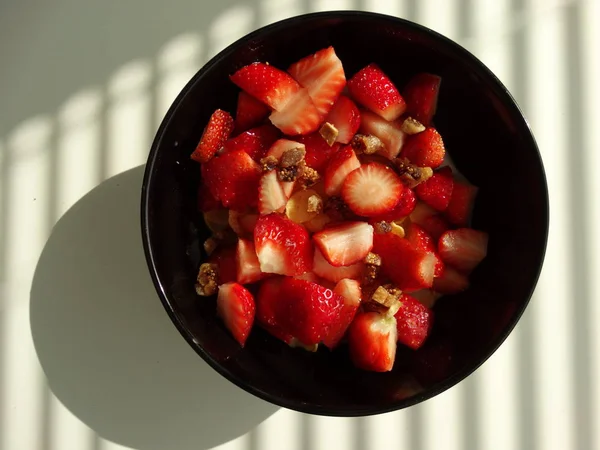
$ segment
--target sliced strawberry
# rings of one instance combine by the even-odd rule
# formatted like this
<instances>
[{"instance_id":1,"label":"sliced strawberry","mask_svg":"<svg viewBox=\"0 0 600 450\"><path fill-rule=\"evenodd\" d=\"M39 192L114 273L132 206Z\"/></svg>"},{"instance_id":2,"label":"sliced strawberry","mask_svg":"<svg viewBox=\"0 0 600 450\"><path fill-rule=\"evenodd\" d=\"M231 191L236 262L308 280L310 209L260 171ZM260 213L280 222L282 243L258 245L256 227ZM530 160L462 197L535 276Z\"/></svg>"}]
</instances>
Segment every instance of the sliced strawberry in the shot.
<instances>
[{"instance_id":1,"label":"sliced strawberry","mask_svg":"<svg viewBox=\"0 0 600 450\"><path fill-rule=\"evenodd\" d=\"M280 306L280 302L282 298L280 294L280 290L281 284L284 278L279 276L263 279L256 297L256 322L264 329L277 338L288 344L292 342L294 337L283 330L277 319L277 310Z\"/></svg>"},{"instance_id":2,"label":"sliced strawberry","mask_svg":"<svg viewBox=\"0 0 600 450\"><path fill-rule=\"evenodd\" d=\"M405 188L402 182L396 173L388 167L377 163L370 163L364 165L350 173L344 181L341 194L344 201L355 214L365 217L376 217L391 212L398 204L403 194Z\"/></svg>"},{"instance_id":3,"label":"sliced strawberry","mask_svg":"<svg viewBox=\"0 0 600 450\"><path fill-rule=\"evenodd\" d=\"M208 187L202 179L199 184L198 194L198 210L202 212L206 212L221 209L222 207L221 203L213 196Z\"/></svg>"},{"instance_id":4,"label":"sliced strawberry","mask_svg":"<svg viewBox=\"0 0 600 450\"><path fill-rule=\"evenodd\" d=\"M364 259L373 247L373 227L365 222L345 222L341 224L329 227L313 235L313 240L327 261L335 267L348 266L356 263Z\"/></svg>"},{"instance_id":5,"label":"sliced strawberry","mask_svg":"<svg viewBox=\"0 0 600 450\"><path fill-rule=\"evenodd\" d=\"M254 128L250 129L227 141L224 145L222 154L238 150L242 150L249 154L257 163L262 158L273 143L280 137L280 132L273 125L267 124Z\"/></svg>"},{"instance_id":6,"label":"sliced strawberry","mask_svg":"<svg viewBox=\"0 0 600 450\"><path fill-rule=\"evenodd\" d=\"M418 198L438 211L443 211L447 209L451 198L454 185L454 180L452 174L452 169L448 166L447 166L434 173L432 177L416 186L416 191Z\"/></svg>"},{"instance_id":7,"label":"sliced strawberry","mask_svg":"<svg viewBox=\"0 0 600 450\"><path fill-rule=\"evenodd\" d=\"M319 276L313 272L307 272L301 275L297 276L295 276L295 278L319 284L321 284L321 280Z\"/></svg>"},{"instance_id":8,"label":"sliced strawberry","mask_svg":"<svg viewBox=\"0 0 600 450\"><path fill-rule=\"evenodd\" d=\"M222 146L229 137L233 129L233 119L229 113L219 109L217 109L211 116L199 142L190 158L196 161L202 163L209 161Z\"/></svg>"},{"instance_id":9,"label":"sliced strawberry","mask_svg":"<svg viewBox=\"0 0 600 450\"><path fill-rule=\"evenodd\" d=\"M208 262L216 264L218 268L218 284L220 285L231 282L235 282L237 279L237 268L236 257L237 249L234 245L233 247L218 247L217 250L210 255Z\"/></svg>"},{"instance_id":10,"label":"sliced strawberry","mask_svg":"<svg viewBox=\"0 0 600 450\"><path fill-rule=\"evenodd\" d=\"M243 348L250 333L254 321L255 313L255 305L253 296L248 290L238 283L227 283L220 286L217 299L217 314L223 321L226 327L238 342Z\"/></svg>"},{"instance_id":11,"label":"sliced strawberry","mask_svg":"<svg viewBox=\"0 0 600 450\"><path fill-rule=\"evenodd\" d=\"M257 257L255 247L252 241L244 239L239 239L238 242L236 255L237 273L237 282L241 284L248 284L253 283L263 278L264 276L260 269L260 264Z\"/></svg>"},{"instance_id":12,"label":"sliced strawberry","mask_svg":"<svg viewBox=\"0 0 600 450\"><path fill-rule=\"evenodd\" d=\"M467 273L471 271L484 259L487 254L487 248L489 237L487 233L469 228L461 228L456 230L450 230L446 232L440 237L438 245L439 254L445 263L450 265L462 272Z\"/></svg>"},{"instance_id":13,"label":"sliced strawberry","mask_svg":"<svg viewBox=\"0 0 600 450\"><path fill-rule=\"evenodd\" d=\"M348 82L348 88L351 95L355 101L388 121L394 121L403 114L406 109L406 104L398 90L384 72L376 64L372 63L361 70L352 77Z\"/></svg>"},{"instance_id":14,"label":"sliced strawberry","mask_svg":"<svg viewBox=\"0 0 600 450\"><path fill-rule=\"evenodd\" d=\"M344 304L344 298L329 289L312 282L289 277L285 277L280 286L280 297L285 300L279 303L276 314L277 320L283 330L294 336L307 346L319 343L322 339L327 339L332 328L339 320Z\"/></svg>"},{"instance_id":15,"label":"sliced strawberry","mask_svg":"<svg viewBox=\"0 0 600 450\"><path fill-rule=\"evenodd\" d=\"M316 132L302 136L297 136L295 139L300 143L304 144L306 153L305 157L305 161L307 165L322 174L325 170L332 155L340 149L340 144L335 144L330 147L318 132Z\"/></svg>"},{"instance_id":16,"label":"sliced strawberry","mask_svg":"<svg viewBox=\"0 0 600 450\"><path fill-rule=\"evenodd\" d=\"M423 203L419 202L410 216L411 221L418 224L436 240L450 227L443 217L439 215L437 211Z\"/></svg>"},{"instance_id":17,"label":"sliced strawberry","mask_svg":"<svg viewBox=\"0 0 600 450\"><path fill-rule=\"evenodd\" d=\"M331 157L325 171L324 179L325 191L327 195L332 196L338 195L341 191L345 180L348 174L359 168L361 164L352 148L348 145L341 148L335 153Z\"/></svg>"},{"instance_id":18,"label":"sliced strawberry","mask_svg":"<svg viewBox=\"0 0 600 450\"><path fill-rule=\"evenodd\" d=\"M445 152L445 147L441 135L433 128L427 128L425 131L411 136L407 139L402 150L402 156L407 158L414 164L421 167L427 167L436 168L443 163Z\"/></svg>"},{"instance_id":19,"label":"sliced strawberry","mask_svg":"<svg viewBox=\"0 0 600 450\"><path fill-rule=\"evenodd\" d=\"M460 226L465 226L469 223L474 204L475 198L479 188L466 183L455 181L451 198L448 207L445 212L445 214L449 221L454 224Z\"/></svg>"},{"instance_id":20,"label":"sliced strawberry","mask_svg":"<svg viewBox=\"0 0 600 450\"><path fill-rule=\"evenodd\" d=\"M385 148L377 153L391 160L395 159L403 148L407 135L401 129L401 123L397 122L389 122L370 111L360 110L361 118L360 132L366 134L373 135L380 139Z\"/></svg>"},{"instance_id":21,"label":"sliced strawberry","mask_svg":"<svg viewBox=\"0 0 600 450\"><path fill-rule=\"evenodd\" d=\"M347 266L336 267L330 264L325 258L319 249L315 247L314 254L313 270L316 275L331 282L335 283L345 278L352 279L358 279L363 275L365 264L360 262Z\"/></svg>"},{"instance_id":22,"label":"sliced strawberry","mask_svg":"<svg viewBox=\"0 0 600 450\"><path fill-rule=\"evenodd\" d=\"M359 129L361 122L361 116L358 108L353 101L341 94L324 121L330 123L339 131L335 141L345 144L349 144L353 137Z\"/></svg>"},{"instance_id":23,"label":"sliced strawberry","mask_svg":"<svg viewBox=\"0 0 600 450\"><path fill-rule=\"evenodd\" d=\"M280 274L292 276L299 275L312 270L313 258L313 245L305 228L278 214L271 214L259 217L254 232L254 241L262 272Z\"/></svg>"},{"instance_id":24,"label":"sliced strawberry","mask_svg":"<svg viewBox=\"0 0 600 450\"><path fill-rule=\"evenodd\" d=\"M411 223L408 227L405 227L407 240L416 248L433 254L435 258L435 272L434 277L441 277L444 271L445 266L440 256L438 255L436 242L430 234L425 231L421 226L415 223Z\"/></svg>"},{"instance_id":25,"label":"sliced strawberry","mask_svg":"<svg viewBox=\"0 0 600 450\"><path fill-rule=\"evenodd\" d=\"M283 110L288 103L292 98L301 88L297 81L287 73L271 65L259 62L255 62L241 68L230 77L233 83L252 96L277 111Z\"/></svg>"},{"instance_id":26,"label":"sliced strawberry","mask_svg":"<svg viewBox=\"0 0 600 450\"><path fill-rule=\"evenodd\" d=\"M414 210L417 203L416 197L413 190L405 187L402 194L400 200L394 209L388 213L376 217L374 221L383 221L390 222L402 219L410 215Z\"/></svg>"},{"instance_id":27,"label":"sliced strawberry","mask_svg":"<svg viewBox=\"0 0 600 450\"><path fill-rule=\"evenodd\" d=\"M322 122L323 116L321 115L311 99L306 88L302 88L292 96L291 100L282 110L273 112L270 116L271 123L284 133L291 136L296 135L305 135L317 130Z\"/></svg>"},{"instance_id":28,"label":"sliced strawberry","mask_svg":"<svg viewBox=\"0 0 600 450\"><path fill-rule=\"evenodd\" d=\"M407 240L392 233L374 234L374 241L373 252L379 255L382 259L382 272L386 275L396 284L399 289L409 292L432 287L435 270L435 256L430 252L426 252L416 248Z\"/></svg>"},{"instance_id":29,"label":"sliced strawberry","mask_svg":"<svg viewBox=\"0 0 600 450\"><path fill-rule=\"evenodd\" d=\"M298 148L305 149L305 145L303 143L293 140L283 138L279 139L273 143L267 152L265 156L271 156L279 160L284 153L289 150Z\"/></svg>"},{"instance_id":30,"label":"sliced strawberry","mask_svg":"<svg viewBox=\"0 0 600 450\"><path fill-rule=\"evenodd\" d=\"M253 206L257 204L258 197L257 193L259 180L261 175L261 170L257 163L245 152L241 150L237 150L211 159L206 163L202 164L202 176L204 181L207 185L214 197L219 200L225 207L237 210L243 210L249 206Z\"/></svg>"},{"instance_id":31,"label":"sliced strawberry","mask_svg":"<svg viewBox=\"0 0 600 450\"><path fill-rule=\"evenodd\" d=\"M407 104L407 114L420 122L425 126L429 126L437 108L437 102L441 81L441 77L427 73L421 73L416 75L408 82L403 91L403 96Z\"/></svg>"},{"instance_id":32,"label":"sliced strawberry","mask_svg":"<svg viewBox=\"0 0 600 450\"><path fill-rule=\"evenodd\" d=\"M339 320L333 324L327 336L323 341L324 345L330 349L334 349L339 344L353 320L360 305L362 293L360 283L352 279L341 279L334 288L333 292L343 297L344 303L340 315Z\"/></svg>"},{"instance_id":33,"label":"sliced strawberry","mask_svg":"<svg viewBox=\"0 0 600 450\"><path fill-rule=\"evenodd\" d=\"M397 324L397 337L398 341L412 349L417 349L422 346L429 334L433 323L433 312L410 295L402 294L400 301L402 304L395 316Z\"/></svg>"},{"instance_id":34,"label":"sliced strawberry","mask_svg":"<svg viewBox=\"0 0 600 450\"><path fill-rule=\"evenodd\" d=\"M241 213L233 210L229 210L229 214L228 221L230 227L238 236L243 237L253 238L253 232L258 218L258 214L250 213Z\"/></svg>"},{"instance_id":35,"label":"sliced strawberry","mask_svg":"<svg viewBox=\"0 0 600 450\"><path fill-rule=\"evenodd\" d=\"M346 80L342 63L335 53L334 49L330 46L304 58L291 65L287 71L304 87L308 89L309 94L320 115L323 117L329 112L346 84Z\"/></svg>"},{"instance_id":36,"label":"sliced strawberry","mask_svg":"<svg viewBox=\"0 0 600 450\"><path fill-rule=\"evenodd\" d=\"M396 320L393 316L389 317L375 312L364 312L356 315L348 330L348 339L350 356L355 366L364 370L379 372L384 372L391 371L393 367L395 359L397 344L397 331Z\"/></svg>"},{"instance_id":37,"label":"sliced strawberry","mask_svg":"<svg viewBox=\"0 0 600 450\"><path fill-rule=\"evenodd\" d=\"M235 119L235 131L239 133L245 131L262 123L268 116L270 112L270 108L265 104L243 91L239 91Z\"/></svg>"},{"instance_id":38,"label":"sliced strawberry","mask_svg":"<svg viewBox=\"0 0 600 450\"><path fill-rule=\"evenodd\" d=\"M451 266L446 266L444 272L441 277L434 279L433 288L436 292L443 294L455 294L466 290L469 286L469 280L467 276L459 272Z\"/></svg>"},{"instance_id":39,"label":"sliced strawberry","mask_svg":"<svg viewBox=\"0 0 600 450\"><path fill-rule=\"evenodd\" d=\"M289 183L283 183L278 180L277 172L276 170L272 170L263 174L260 180L258 194L258 209L260 214L263 215L270 214L274 212L283 212L289 197L287 194L288 190L284 189L283 185Z\"/></svg>"}]
</instances>

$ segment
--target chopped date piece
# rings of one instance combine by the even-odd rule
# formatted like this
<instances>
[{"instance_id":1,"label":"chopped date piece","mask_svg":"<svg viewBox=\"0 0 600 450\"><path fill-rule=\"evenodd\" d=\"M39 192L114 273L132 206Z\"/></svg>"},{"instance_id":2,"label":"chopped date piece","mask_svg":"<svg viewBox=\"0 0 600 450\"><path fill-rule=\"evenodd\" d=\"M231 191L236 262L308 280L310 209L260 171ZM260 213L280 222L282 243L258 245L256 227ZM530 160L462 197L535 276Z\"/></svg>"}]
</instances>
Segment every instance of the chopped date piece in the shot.
<instances>
[{"instance_id":1,"label":"chopped date piece","mask_svg":"<svg viewBox=\"0 0 600 450\"><path fill-rule=\"evenodd\" d=\"M401 129L405 134L412 135L417 134L425 130L427 128L417 120L411 117L407 117L402 124Z\"/></svg>"},{"instance_id":2,"label":"chopped date piece","mask_svg":"<svg viewBox=\"0 0 600 450\"><path fill-rule=\"evenodd\" d=\"M197 282L195 288L198 295L203 296L210 296L216 294L218 287L217 283L218 277L218 266L213 263L203 263L200 267L197 278Z\"/></svg>"},{"instance_id":3,"label":"chopped date piece","mask_svg":"<svg viewBox=\"0 0 600 450\"><path fill-rule=\"evenodd\" d=\"M323 211L333 220L344 220L351 217L353 215L347 204L343 201L342 197L334 196L327 199L324 204Z\"/></svg>"},{"instance_id":4,"label":"chopped date piece","mask_svg":"<svg viewBox=\"0 0 600 450\"><path fill-rule=\"evenodd\" d=\"M280 166L283 168L288 168L294 166L298 166L304 159L306 154L306 150L302 147L297 147L299 148L294 148L287 150L282 154L280 162Z\"/></svg>"},{"instance_id":5,"label":"chopped date piece","mask_svg":"<svg viewBox=\"0 0 600 450\"><path fill-rule=\"evenodd\" d=\"M304 166L300 165L295 165L287 167L280 167L277 169L278 179L283 182L292 182L297 180L302 174Z\"/></svg>"},{"instance_id":6,"label":"chopped date piece","mask_svg":"<svg viewBox=\"0 0 600 450\"><path fill-rule=\"evenodd\" d=\"M320 127L319 133L331 148L336 141L337 137L339 133L337 128L333 124L326 122Z\"/></svg>"},{"instance_id":7,"label":"chopped date piece","mask_svg":"<svg viewBox=\"0 0 600 450\"><path fill-rule=\"evenodd\" d=\"M370 253L365 257L365 264L370 265L377 266L375 267L380 267L382 263L381 257L379 255L372 252L368 252Z\"/></svg>"},{"instance_id":8,"label":"chopped date piece","mask_svg":"<svg viewBox=\"0 0 600 450\"><path fill-rule=\"evenodd\" d=\"M279 162L274 156L265 156L267 157L261 159L260 162L261 168L263 172L268 172L276 168Z\"/></svg>"},{"instance_id":9,"label":"chopped date piece","mask_svg":"<svg viewBox=\"0 0 600 450\"><path fill-rule=\"evenodd\" d=\"M402 294L401 290L390 285L384 285L382 286L378 286L372 294L371 293L370 301L365 304L367 310L377 311L392 316L400 309L401 305L400 298Z\"/></svg>"},{"instance_id":10,"label":"chopped date piece","mask_svg":"<svg viewBox=\"0 0 600 450\"><path fill-rule=\"evenodd\" d=\"M305 189L315 185L319 181L320 177L317 171L312 168L306 165L303 169L302 174L299 179L302 188Z\"/></svg>"},{"instance_id":11,"label":"chopped date piece","mask_svg":"<svg viewBox=\"0 0 600 450\"><path fill-rule=\"evenodd\" d=\"M397 172L404 183L411 189L430 178L433 174L431 167L420 167L412 163L406 158L399 157L394 160Z\"/></svg>"},{"instance_id":12,"label":"chopped date piece","mask_svg":"<svg viewBox=\"0 0 600 450\"><path fill-rule=\"evenodd\" d=\"M378 234L384 234L388 233L392 231L392 227L390 223L385 221L380 221L373 224L375 233Z\"/></svg>"},{"instance_id":13,"label":"chopped date piece","mask_svg":"<svg viewBox=\"0 0 600 450\"><path fill-rule=\"evenodd\" d=\"M384 149L385 147L383 143L377 136L373 135L360 134L356 134L351 142L352 147L358 155L360 153L369 155L374 154Z\"/></svg>"}]
</instances>

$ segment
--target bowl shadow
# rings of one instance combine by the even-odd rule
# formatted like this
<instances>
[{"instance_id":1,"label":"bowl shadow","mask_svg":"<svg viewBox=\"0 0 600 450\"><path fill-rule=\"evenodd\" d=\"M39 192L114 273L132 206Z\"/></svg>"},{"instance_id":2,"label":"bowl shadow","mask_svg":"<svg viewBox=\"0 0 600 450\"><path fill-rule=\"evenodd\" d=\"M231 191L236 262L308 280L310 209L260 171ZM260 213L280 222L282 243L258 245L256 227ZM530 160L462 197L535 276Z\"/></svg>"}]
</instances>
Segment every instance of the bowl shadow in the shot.
<instances>
[{"instance_id":1,"label":"bowl shadow","mask_svg":"<svg viewBox=\"0 0 600 450\"><path fill-rule=\"evenodd\" d=\"M54 228L37 265L31 290L30 321L36 351L52 391L72 413L105 439L142 450L211 448L243 435L274 413L278 408L247 393L219 375L191 349L172 324L157 296L146 267L139 230L139 199L143 170L141 166L109 179L85 196L63 216Z\"/></svg>"}]
</instances>

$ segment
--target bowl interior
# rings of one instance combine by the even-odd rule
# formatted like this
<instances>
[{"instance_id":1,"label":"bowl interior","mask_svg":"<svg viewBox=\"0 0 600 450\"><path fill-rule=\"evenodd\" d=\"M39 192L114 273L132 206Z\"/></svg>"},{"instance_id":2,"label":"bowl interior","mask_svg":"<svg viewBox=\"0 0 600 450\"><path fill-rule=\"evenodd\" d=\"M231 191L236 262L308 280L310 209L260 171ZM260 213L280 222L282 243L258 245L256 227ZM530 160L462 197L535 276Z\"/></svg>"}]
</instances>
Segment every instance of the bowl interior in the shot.
<instances>
[{"instance_id":1,"label":"bowl interior","mask_svg":"<svg viewBox=\"0 0 600 450\"><path fill-rule=\"evenodd\" d=\"M539 275L547 238L548 216L547 190L543 168L537 148L525 120L505 89L481 63L454 43L426 29L398 19L374 14L345 12L304 16L263 28L230 46L205 66L186 87L169 112L157 136L147 166L142 205L144 241L154 281L172 319L189 342L213 367L242 387L279 405L312 413L342 415L363 415L396 409L421 401L451 386L477 368L504 340L524 310ZM441 298L435 306L436 324L427 345L415 352L400 347L394 372L383 374L369 373L354 369L344 348L332 353L325 350L312 354L286 346L255 327L243 351L215 317L215 300L196 297L193 285L201 256L200 247L208 233L196 208L196 191L201 172L189 158L211 113L218 107L233 112L238 90L227 77L243 65L260 59L285 69L291 62L331 44L345 65L347 78L367 64L376 61L399 87L415 72L428 71L443 77L435 122L458 169L480 189L475 209L473 226L490 233L489 255L472 275L470 288L463 294Z\"/></svg>"}]
</instances>

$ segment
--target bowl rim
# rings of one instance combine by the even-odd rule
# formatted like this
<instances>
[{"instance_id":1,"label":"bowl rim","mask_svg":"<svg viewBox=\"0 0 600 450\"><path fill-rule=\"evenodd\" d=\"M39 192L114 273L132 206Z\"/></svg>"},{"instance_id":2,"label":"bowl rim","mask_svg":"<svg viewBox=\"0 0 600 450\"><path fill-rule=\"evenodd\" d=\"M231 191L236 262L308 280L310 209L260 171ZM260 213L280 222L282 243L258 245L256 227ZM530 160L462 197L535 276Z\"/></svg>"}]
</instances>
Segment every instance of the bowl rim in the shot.
<instances>
[{"instance_id":1,"label":"bowl rim","mask_svg":"<svg viewBox=\"0 0 600 450\"><path fill-rule=\"evenodd\" d=\"M542 157L528 121L519 105L505 86L487 66L468 50L453 40L427 27L399 17L379 13L353 10L335 10L302 14L278 21L259 28L238 39L214 56L198 70L182 89L169 108L156 132L147 160L141 190L141 227L144 252L151 278L160 299L171 320L188 343L215 371L245 391L261 399L278 406L304 413L338 417L359 417L385 413L407 408L432 398L453 387L472 374L494 354L511 333L521 318L530 301L538 282L544 264L548 240L550 216L548 184ZM450 47L463 59L475 65L504 98L501 103L514 106L516 115L523 121L518 132L529 140L529 144L536 153L540 164L543 186L544 215L543 246L540 256L541 260L534 277L531 289L521 307L515 311L513 318L491 345L482 358L473 363L468 363L462 369L418 394L380 407L373 406L353 408L349 410L307 404L301 401L293 401L269 393L250 384L218 363L213 357L198 344L191 333L177 315L158 275L148 226L149 222L149 186L152 181L158 151L161 146L165 131L169 126L177 109L199 79L222 60L251 40L267 32L273 32L302 21L322 19L351 19L359 17L385 21L396 26L428 35Z\"/></svg>"}]
</instances>

